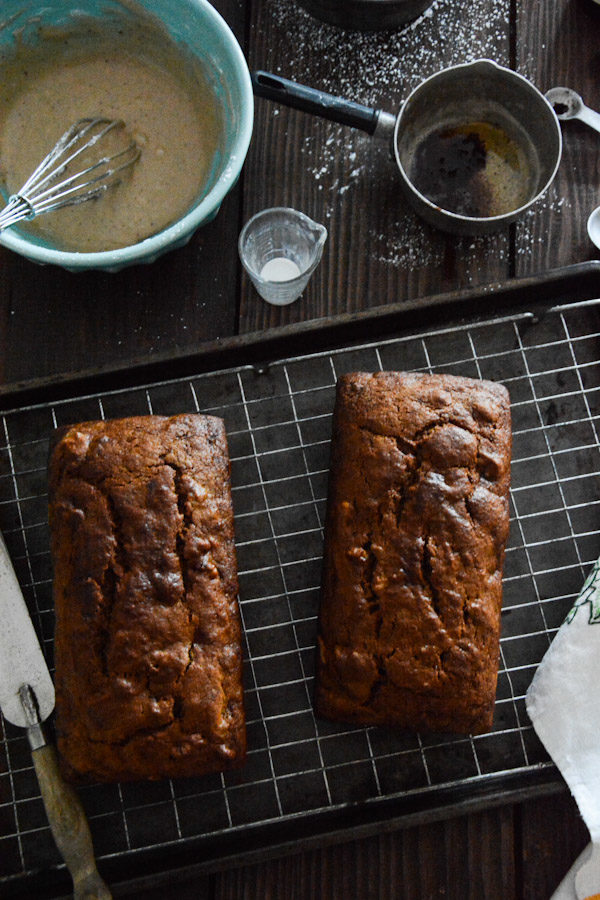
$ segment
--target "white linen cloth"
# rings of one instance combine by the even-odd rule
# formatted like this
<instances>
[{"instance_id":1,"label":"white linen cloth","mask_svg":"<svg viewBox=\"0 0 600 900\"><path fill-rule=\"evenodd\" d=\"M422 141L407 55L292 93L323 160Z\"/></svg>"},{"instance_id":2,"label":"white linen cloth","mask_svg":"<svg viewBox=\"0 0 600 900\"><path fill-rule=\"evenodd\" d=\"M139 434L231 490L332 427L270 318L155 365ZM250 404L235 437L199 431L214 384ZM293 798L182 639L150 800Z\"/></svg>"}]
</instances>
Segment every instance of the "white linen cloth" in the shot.
<instances>
[{"instance_id":1,"label":"white linen cloth","mask_svg":"<svg viewBox=\"0 0 600 900\"><path fill-rule=\"evenodd\" d=\"M571 790L590 833L592 844L600 845L600 558L593 567L574 605L561 626L539 666L526 695L526 708L536 732ZM571 871L573 877L569 886L567 877L553 898L577 898L573 882L575 871L591 850L587 847ZM597 890L600 891L600 871Z\"/></svg>"}]
</instances>

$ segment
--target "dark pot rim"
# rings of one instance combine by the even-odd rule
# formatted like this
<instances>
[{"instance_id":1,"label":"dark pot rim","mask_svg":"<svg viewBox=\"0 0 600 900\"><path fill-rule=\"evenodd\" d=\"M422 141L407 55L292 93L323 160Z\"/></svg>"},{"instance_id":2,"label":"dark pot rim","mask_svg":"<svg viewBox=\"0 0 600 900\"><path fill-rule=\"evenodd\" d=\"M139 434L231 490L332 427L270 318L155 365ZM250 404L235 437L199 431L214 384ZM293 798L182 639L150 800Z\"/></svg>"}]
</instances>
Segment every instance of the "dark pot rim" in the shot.
<instances>
[{"instance_id":1,"label":"dark pot rim","mask_svg":"<svg viewBox=\"0 0 600 900\"><path fill-rule=\"evenodd\" d=\"M311 14L325 22L347 29L366 30L382 30L394 28L412 21L433 4L434 0L299 0L300 5Z\"/></svg>"}]
</instances>

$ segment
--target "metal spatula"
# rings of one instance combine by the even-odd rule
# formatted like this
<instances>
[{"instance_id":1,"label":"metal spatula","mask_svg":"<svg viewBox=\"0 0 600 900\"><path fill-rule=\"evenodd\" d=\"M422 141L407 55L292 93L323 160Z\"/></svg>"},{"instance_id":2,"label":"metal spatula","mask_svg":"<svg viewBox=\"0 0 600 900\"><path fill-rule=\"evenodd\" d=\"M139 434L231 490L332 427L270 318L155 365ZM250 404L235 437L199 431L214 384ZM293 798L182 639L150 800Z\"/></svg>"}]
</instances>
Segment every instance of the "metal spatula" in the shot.
<instances>
[{"instance_id":1,"label":"metal spatula","mask_svg":"<svg viewBox=\"0 0 600 900\"><path fill-rule=\"evenodd\" d=\"M46 742L41 725L53 711L55 699L53 684L3 539L0 534L0 674L0 708L5 718L13 724L26 729L43 801L54 838L73 879L75 900L110 900L111 894L96 869L92 841L84 810L74 790L64 782L60 774L54 749Z\"/></svg>"}]
</instances>

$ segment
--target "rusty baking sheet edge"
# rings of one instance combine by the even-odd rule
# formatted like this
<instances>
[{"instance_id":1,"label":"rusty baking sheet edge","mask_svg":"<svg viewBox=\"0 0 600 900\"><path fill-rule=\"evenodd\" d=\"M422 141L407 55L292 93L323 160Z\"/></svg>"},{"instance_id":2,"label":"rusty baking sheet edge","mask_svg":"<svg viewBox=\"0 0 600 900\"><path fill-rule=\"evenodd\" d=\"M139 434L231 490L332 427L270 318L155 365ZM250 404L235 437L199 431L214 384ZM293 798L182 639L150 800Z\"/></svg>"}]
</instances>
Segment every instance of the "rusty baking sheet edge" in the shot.
<instances>
[{"instance_id":1,"label":"rusty baking sheet edge","mask_svg":"<svg viewBox=\"0 0 600 900\"><path fill-rule=\"evenodd\" d=\"M182 845L145 848L126 854L126 861L120 855L103 859L101 864L102 874L109 884L114 897L144 897L144 889L170 888L164 899L172 897L175 886L231 866L248 865L296 852L314 849L441 820L449 815L457 816L566 791L566 787L554 765L543 764L528 773L528 783L524 786L521 772L493 773L474 798L469 784L433 790L427 800L422 793L416 801L411 795L391 797L372 803L354 802L334 810L320 810L291 817L284 826L279 822L245 825L221 834L191 840ZM5 900L36 897L40 900L69 900L72 896L72 881L64 866L6 879L2 882L0 896Z\"/></svg>"},{"instance_id":2,"label":"rusty baking sheet edge","mask_svg":"<svg viewBox=\"0 0 600 900\"><path fill-rule=\"evenodd\" d=\"M600 297L600 260L550 270L545 273L378 307L356 313L350 313L204 342L193 353L172 351L98 368L9 383L0 386L0 410L43 402L50 402L91 392L130 387L158 380L165 375L168 366L168 379L185 377L228 367L269 361L306 350L308 346L312 352L341 344L348 344L400 328L405 329L490 318L499 313L524 312L539 313L553 301L568 303Z\"/></svg>"}]
</instances>

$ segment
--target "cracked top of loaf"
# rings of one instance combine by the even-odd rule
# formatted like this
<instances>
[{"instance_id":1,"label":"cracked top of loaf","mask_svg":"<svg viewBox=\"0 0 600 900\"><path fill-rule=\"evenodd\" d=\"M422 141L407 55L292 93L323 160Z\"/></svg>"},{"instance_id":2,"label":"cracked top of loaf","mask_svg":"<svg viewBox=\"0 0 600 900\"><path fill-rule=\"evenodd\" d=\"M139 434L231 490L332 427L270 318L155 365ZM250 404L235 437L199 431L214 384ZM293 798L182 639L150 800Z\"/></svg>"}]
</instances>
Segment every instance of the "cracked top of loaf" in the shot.
<instances>
[{"instance_id":1,"label":"cracked top of loaf","mask_svg":"<svg viewBox=\"0 0 600 900\"><path fill-rule=\"evenodd\" d=\"M58 431L49 463L49 506L54 573L57 742L64 774L72 780L112 781L200 774L224 769L243 760L246 744L241 672L240 620L237 599L238 588L227 445L223 421L211 416L181 415L171 417L149 416L81 423Z\"/></svg>"},{"instance_id":2,"label":"cracked top of loaf","mask_svg":"<svg viewBox=\"0 0 600 900\"><path fill-rule=\"evenodd\" d=\"M382 372L345 374L338 381L333 431L319 630L316 695L317 712L331 719L366 724L387 724L419 730L476 733L491 728L498 667L503 556L508 533L511 438L509 396L500 384L447 375Z\"/></svg>"}]
</instances>

